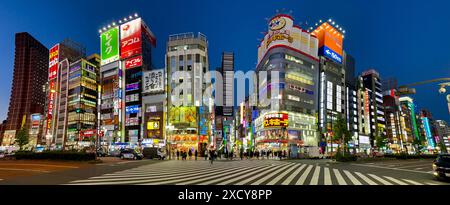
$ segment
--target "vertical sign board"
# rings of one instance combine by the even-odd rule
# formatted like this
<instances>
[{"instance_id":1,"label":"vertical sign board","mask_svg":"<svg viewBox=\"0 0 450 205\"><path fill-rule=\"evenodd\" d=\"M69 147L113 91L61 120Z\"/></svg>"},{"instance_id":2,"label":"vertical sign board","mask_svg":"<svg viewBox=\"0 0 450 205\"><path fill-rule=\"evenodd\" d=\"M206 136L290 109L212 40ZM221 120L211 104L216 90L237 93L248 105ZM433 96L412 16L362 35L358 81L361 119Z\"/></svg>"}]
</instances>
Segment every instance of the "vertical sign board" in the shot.
<instances>
[{"instance_id":1,"label":"vertical sign board","mask_svg":"<svg viewBox=\"0 0 450 205\"><path fill-rule=\"evenodd\" d=\"M115 61L119 60L119 28L115 27L101 34L101 65L105 65Z\"/></svg>"},{"instance_id":2,"label":"vertical sign board","mask_svg":"<svg viewBox=\"0 0 450 205\"><path fill-rule=\"evenodd\" d=\"M164 91L164 70L162 69L158 70L154 70L146 72L144 72L143 77L143 93L151 93L160 92Z\"/></svg>"},{"instance_id":3,"label":"vertical sign board","mask_svg":"<svg viewBox=\"0 0 450 205\"><path fill-rule=\"evenodd\" d=\"M342 64L343 60L342 55L343 57L343 37L342 33L331 25L326 22L325 22L312 32L312 34L316 35L318 38L319 51L320 55L326 56L327 57L340 64Z\"/></svg>"},{"instance_id":4,"label":"vertical sign board","mask_svg":"<svg viewBox=\"0 0 450 205\"><path fill-rule=\"evenodd\" d=\"M122 59L125 59L142 53L142 25L141 18L137 18L120 26L120 43L120 55Z\"/></svg>"},{"instance_id":5,"label":"vertical sign board","mask_svg":"<svg viewBox=\"0 0 450 205\"><path fill-rule=\"evenodd\" d=\"M58 67L59 61L59 44L56 45L50 49L49 58L49 75L48 80L50 81L56 78L57 76Z\"/></svg>"}]
</instances>

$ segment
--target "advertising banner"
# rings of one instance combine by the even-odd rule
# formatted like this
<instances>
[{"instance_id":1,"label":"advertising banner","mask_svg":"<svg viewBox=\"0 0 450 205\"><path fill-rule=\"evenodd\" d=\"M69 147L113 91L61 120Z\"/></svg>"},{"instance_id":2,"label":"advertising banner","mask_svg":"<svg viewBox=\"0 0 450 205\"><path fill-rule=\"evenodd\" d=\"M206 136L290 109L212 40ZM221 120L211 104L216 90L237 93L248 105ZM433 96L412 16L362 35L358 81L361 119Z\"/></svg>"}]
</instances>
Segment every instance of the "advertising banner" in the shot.
<instances>
[{"instance_id":1,"label":"advertising banner","mask_svg":"<svg viewBox=\"0 0 450 205\"><path fill-rule=\"evenodd\" d=\"M120 54L122 59L125 59L142 53L142 25L141 18L140 18L133 20L124 24L120 26L121 43L121 47Z\"/></svg>"},{"instance_id":2,"label":"advertising banner","mask_svg":"<svg viewBox=\"0 0 450 205\"><path fill-rule=\"evenodd\" d=\"M265 115L264 124L264 128L275 128L284 127L288 127L289 123L289 120L288 113L270 113Z\"/></svg>"},{"instance_id":3,"label":"advertising banner","mask_svg":"<svg viewBox=\"0 0 450 205\"><path fill-rule=\"evenodd\" d=\"M132 58L131 58L125 61L125 69L129 69L142 66L142 56L137 56Z\"/></svg>"},{"instance_id":4,"label":"advertising banner","mask_svg":"<svg viewBox=\"0 0 450 205\"><path fill-rule=\"evenodd\" d=\"M133 114L138 113L140 109L139 105L134 105L130 106L127 106L126 109L126 114Z\"/></svg>"},{"instance_id":5,"label":"advertising banner","mask_svg":"<svg viewBox=\"0 0 450 205\"><path fill-rule=\"evenodd\" d=\"M115 61L119 60L119 31L118 27L115 27L101 34L101 65L105 65Z\"/></svg>"},{"instance_id":6,"label":"advertising banner","mask_svg":"<svg viewBox=\"0 0 450 205\"><path fill-rule=\"evenodd\" d=\"M59 44L56 45L50 49L49 56L49 78L48 76L49 81L54 79L58 76L57 75L59 60Z\"/></svg>"},{"instance_id":7,"label":"advertising banner","mask_svg":"<svg viewBox=\"0 0 450 205\"><path fill-rule=\"evenodd\" d=\"M131 91L140 89L139 88L139 83L134 83L130 84L127 84L126 87L126 91Z\"/></svg>"},{"instance_id":8,"label":"advertising banner","mask_svg":"<svg viewBox=\"0 0 450 205\"><path fill-rule=\"evenodd\" d=\"M164 91L164 70L160 69L161 70L156 70L145 72L144 71L143 78L143 93L149 93L160 92Z\"/></svg>"},{"instance_id":9,"label":"advertising banner","mask_svg":"<svg viewBox=\"0 0 450 205\"><path fill-rule=\"evenodd\" d=\"M318 37L319 53L319 54L327 57L340 64L342 64L343 60L342 55L343 57L343 36L341 32L326 22L321 25L315 30L312 33Z\"/></svg>"},{"instance_id":10,"label":"advertising banner","mask_svg":"<svg viewBox=\"0 0 450 205\"><path fill-rule=\"evenodd\" d=\"M318 42L317 39L307 32L299 27L294 25L294 22L291 16L281 14L274 17L269 21L268 26L268 31L263 40L262 40L258 49L258 63L262 60L267 52L271 49L277 47L287 47L297 52L300 52L308 56L317 61L318 60L317 45Z\"/></svg>"},{"instance_id":11,"label":"advertising banner","mask_svg":"<svg viewBox=\"0 0 450 205\"><path fill-rule=\"evenodd\" d=\"M50 81L49 88L50 92L49 93L48 109L47 120L47 130L49 130L51 128L52 118L54 102L54 93L52 92L51 91L55 89L55 81Z\"/></svg>"}]
</instances>

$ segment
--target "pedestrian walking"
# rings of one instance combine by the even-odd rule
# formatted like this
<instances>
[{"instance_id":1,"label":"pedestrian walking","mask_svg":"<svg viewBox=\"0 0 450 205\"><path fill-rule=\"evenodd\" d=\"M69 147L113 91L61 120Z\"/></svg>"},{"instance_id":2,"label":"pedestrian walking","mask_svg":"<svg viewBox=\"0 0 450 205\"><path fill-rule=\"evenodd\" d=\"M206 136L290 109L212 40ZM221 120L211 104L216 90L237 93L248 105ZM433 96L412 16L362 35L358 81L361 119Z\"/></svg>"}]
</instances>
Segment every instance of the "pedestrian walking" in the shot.
<instances>
[{"instance_id":1,"label":"pedestrian walking","mask_svg":"<svg viewBox=\"0 0 450 205\"><path fill-rule=\"evenodd\" d=\"M177 160L179 160L180 152L181 151L177 150L176 151Z\"/></svg>"},{"instance_id":2,"label":"pedestrian walking","mask_svg":"<svg viewBox=\"0 0 450 205\"><path fill-rule=\"evenodd\" d=\"M192 150L190 148L188 154L189 152L189 158L191 161L192 155Z\"/></svg>"},{"instance_id":3,"label":"pedestrian walking","mask_svg":"<svg viewBox=\"0 0 450 205\"><path fill-rule=\"evenodd\" d=\"M196 162L197 161L198 153L198 151L196 149L194 154L195 158Z\"/></svg>"},{"instance_id":4,"label":"pedestrian walking","mask_svg":"<svg viewBox=\"0 0 450 205\"><path fill-rule=\"evenodd\" d=\"M209 151L205 150L204 155L205 161L208 160L208 152Z\"/></svg>"}]
</instances>

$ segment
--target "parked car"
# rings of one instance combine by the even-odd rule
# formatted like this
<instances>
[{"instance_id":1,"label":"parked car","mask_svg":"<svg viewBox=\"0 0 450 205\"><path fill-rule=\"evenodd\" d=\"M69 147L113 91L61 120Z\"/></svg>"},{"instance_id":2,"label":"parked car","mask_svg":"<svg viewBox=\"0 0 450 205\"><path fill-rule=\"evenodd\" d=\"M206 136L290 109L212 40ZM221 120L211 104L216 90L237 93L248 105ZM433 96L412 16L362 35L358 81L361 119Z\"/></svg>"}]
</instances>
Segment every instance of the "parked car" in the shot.
<instances>
[{"instance_id":1,"label":"parked car","mask_svg":"<svg viewBox=\"0 0 450 205\"><path fill-rule=\"evenodd\" d=\"M143 154L133 149L125 149L121 150L120 154L120 158L123 159L129 159L138 160L142 160L144 156L143 155Z\"/></svg>"},{"instance_id":2,"label":"parked car","mask_svg":"<svg viewBox=\"0 0 450 205\"><path fill-rule=\"evenodd\" d=\"M166 154L164 150L158 149L157 152L158 158L161 160L165 160L166 156Z\"/></svg>"},{"instance_id":3,"label":"parked car","mask_svg":"<svg viewBox=\"0 0 450 205\"><path fill-rule=\"evenodd\" d=\"M98 157L104 157L108 156L108 155L106 151L102 149L98 149L97 152L96 151Z\"/></svg>"},{"instance_id":4,"label":"parked car","mask_svg":"<svg viewBox=\"0 0 450 205\"><path fill-rule=\"evenodd\" d=\"M5 152L1 151L0 152L0 159L4 158L5 156Z\"/></svg>"},{"instance_id":5,"label":"parked car","mask_svg":"<svg viewBox=\"0 0 450 205\"><path fill-rule=\"evenodd\" d=\"M450 178L450 154L439 154L437 158L433 161L433 166L432 164L433 170L433 175L438 179Z\"/></svg>"}]
</instances>

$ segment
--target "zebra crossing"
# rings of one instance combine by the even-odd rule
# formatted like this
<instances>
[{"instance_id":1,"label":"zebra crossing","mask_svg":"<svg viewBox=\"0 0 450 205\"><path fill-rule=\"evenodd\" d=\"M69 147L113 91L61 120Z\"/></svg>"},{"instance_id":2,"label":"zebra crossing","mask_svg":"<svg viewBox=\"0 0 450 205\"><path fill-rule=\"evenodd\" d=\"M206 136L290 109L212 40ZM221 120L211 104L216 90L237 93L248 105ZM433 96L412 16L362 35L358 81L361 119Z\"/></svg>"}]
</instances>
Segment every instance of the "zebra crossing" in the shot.
<instances>
[{"instance_id":1,"label":"zebra crossing","mask_svg":"<svg viewBox=\"0 0 450 205\"><path fill-rule=\"evenodd\" d=\"M312 164L265 160L256 160L252 161L220 161L216 162L212 165L205 161L169 161L141 166L135 168L102 175L80 180L73 181L65 185L437 185L433 181L427 182L421 182L405 178L394 178L390 176L378 175L371 173L364 173Z\"/></svg>"}]
</instances>

